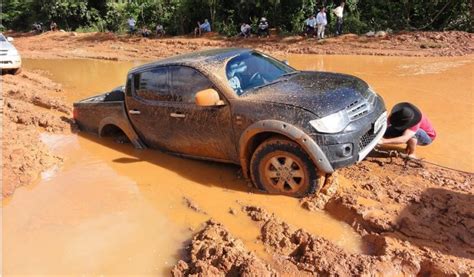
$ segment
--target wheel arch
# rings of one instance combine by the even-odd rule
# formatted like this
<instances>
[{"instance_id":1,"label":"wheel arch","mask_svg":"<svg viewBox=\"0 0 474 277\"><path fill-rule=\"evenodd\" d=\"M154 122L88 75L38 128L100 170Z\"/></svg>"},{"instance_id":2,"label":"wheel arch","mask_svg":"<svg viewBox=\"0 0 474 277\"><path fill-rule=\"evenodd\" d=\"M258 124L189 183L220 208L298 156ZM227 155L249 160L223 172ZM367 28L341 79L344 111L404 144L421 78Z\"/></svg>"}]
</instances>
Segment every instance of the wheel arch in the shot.
<instances>
[{"instance_id":1,"label":"wheel arch","mask_svg":"<svg viewBox=\"0 0 474 277\"><path fill-rule=\"evenodd\" d=\"M242 134L239 141L239 156L243 174L247 178L249 178L250 160L256 148L265 140L272 136L282 136L290 140L295 142L306 151L318 169L320 171L324 173L333 173L334 171L326 156L317 143L308 135L300 129L293 125L277 120L264 120L255 123L248 127Z\"/></svg>"},{"instance_id":2,"label":"wheel arch","mask_svg":"<svg viewBox=\"0 0 474 277\"><path fill-rule=\"evenodd\" d=\"M103 136L111 129L115 128L123 132L132 143L135 147L141 149L146 148L145 145L140 139L128 122L124 123L123 120L119 120L114 117L107 117L103 119L100 122L98 130L98 135L102 137Z\"/></svg>"}]
</instances>

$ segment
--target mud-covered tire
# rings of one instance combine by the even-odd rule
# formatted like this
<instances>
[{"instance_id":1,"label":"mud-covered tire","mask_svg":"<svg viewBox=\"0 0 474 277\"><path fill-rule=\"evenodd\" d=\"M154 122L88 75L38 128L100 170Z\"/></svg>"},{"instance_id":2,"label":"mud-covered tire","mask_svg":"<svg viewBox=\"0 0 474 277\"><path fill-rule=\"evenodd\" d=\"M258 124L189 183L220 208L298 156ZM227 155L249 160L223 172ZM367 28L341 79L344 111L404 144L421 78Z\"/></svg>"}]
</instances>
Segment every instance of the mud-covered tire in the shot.
<instances>
[{"instance_id":1,"label":"mud-covered tire","mask_svg":"<svg viewBox=\"0 0 474 277\"><path fill-rule=\"evenodd\" d=\"M22 72L22 68L20 67L21 68L13 69L11 72L11 74L16 75L20 74Z\"/></svg>"},{"instance_id":2,"label":"mud-covered tire","mask_svg":"<svg viewBox=\"0 0 474 277\"><path fill-rule=\"evenodd\" d=\"M254 152L251 159L250 166L250 173L253 183L260 189L272 194L277 194L295 197L303 197L308 194L315 192L319 185L319 180L318 171L308 154L296 143L285 138L275 137L267 140L260 144Z\"/></svg>"}]
</instances>

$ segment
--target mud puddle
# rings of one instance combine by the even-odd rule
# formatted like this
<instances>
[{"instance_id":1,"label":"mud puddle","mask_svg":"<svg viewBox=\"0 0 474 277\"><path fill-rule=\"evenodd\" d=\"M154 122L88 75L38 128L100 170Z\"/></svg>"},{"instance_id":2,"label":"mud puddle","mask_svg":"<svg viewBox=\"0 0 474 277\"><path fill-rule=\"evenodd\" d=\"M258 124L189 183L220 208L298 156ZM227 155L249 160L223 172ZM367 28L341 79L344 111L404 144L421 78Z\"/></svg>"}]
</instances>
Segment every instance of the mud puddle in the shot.
<instances>
[{"instance_id":1,"label":"mud puddle","mask_svg":"<svg viewBox=\"0 0 474 277\"><path fill-rule=\"evenodd\" d=\"M116 87L124 84L127 72L134 67L146 63L143 61L130 62L126 61L110 61L96 60L74 59L23 59L23 66L28 69L44 71L46 75L56 82L62 84L63 88L66 92L66 100L72 103L77 101L102 92L106 92Z\"/></svg>"},{"instance_id":2,"label":"mud puddle","mask_svg":"<svg viewBox=\"0 0 474 277\"><path fill-rule=\"evenodd\" d=\"M230 232L243 241L247 249L254 251L261 259L268 260L268 254L257 240L260 230L241 209L242 205L256 203L291 223L332 241L350 252L361 253L362 239L350 226L334 219L323 212L310 214L299 207L298 200L286 197L249 193L246 182L237 178L235 167L226 165L183 159L151 150L141 151L133 149L131 145L124 145L88 136L45 136L41 139L56 152L65 157L64 165L58 170L53 168L38 184L18 189L13 197L5 200L3 204L4 272L12 274L120 274L153 274L166 275L180 257L183 245L202 225L207 219L212 218L226 226Z\"/></svg>"}]
</instances>

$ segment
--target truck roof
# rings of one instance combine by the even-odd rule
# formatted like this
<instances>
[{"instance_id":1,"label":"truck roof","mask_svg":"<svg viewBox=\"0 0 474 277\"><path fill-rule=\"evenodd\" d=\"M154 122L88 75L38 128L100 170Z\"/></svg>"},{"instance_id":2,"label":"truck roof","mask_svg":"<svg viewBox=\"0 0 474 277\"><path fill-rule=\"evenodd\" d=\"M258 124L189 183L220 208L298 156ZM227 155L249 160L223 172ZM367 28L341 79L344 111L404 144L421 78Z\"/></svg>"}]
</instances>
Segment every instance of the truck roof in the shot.
<instances>
[{"instance_id":1,"label":"truck roof","mask_svg":"<svg viewBox=\"0 0 474 277\"><path fill-rule=\"evenodd\" d=\"M211 70L216 69L224 65L227 60L240 54L250 52L254 50L243 48L218 48L220 49L215 49L193 52L159 60L155 62L150 63L133 68L130 72L131 73L139 72L144 70L158 66L169 65L185 65L193 67L198 69Z\"/></svg>"}]
</instances>

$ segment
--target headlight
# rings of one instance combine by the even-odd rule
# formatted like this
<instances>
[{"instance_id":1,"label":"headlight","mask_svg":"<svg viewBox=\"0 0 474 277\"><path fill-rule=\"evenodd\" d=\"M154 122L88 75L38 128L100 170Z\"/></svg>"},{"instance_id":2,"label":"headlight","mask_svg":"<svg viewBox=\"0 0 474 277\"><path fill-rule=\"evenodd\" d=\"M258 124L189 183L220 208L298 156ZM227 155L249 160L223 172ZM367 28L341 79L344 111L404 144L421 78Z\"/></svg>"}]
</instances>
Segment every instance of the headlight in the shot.
<instances>
[{"instance_id":1,"label":"headlight","mask_svg":"<svg viewBox=\"0 0 474 277\"><path fill-rule=\"evenodd\" d=\"M350 120L346 111L342 110L342 111L338 112L322 118L310 121L310 124L318 131L324 133L337 133L343 131L347 126L350 122Z\"/></svg>"}]
</instances>

